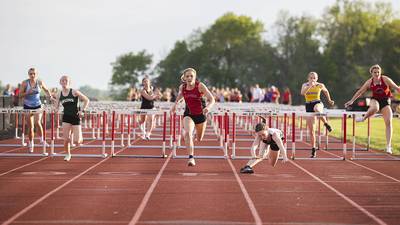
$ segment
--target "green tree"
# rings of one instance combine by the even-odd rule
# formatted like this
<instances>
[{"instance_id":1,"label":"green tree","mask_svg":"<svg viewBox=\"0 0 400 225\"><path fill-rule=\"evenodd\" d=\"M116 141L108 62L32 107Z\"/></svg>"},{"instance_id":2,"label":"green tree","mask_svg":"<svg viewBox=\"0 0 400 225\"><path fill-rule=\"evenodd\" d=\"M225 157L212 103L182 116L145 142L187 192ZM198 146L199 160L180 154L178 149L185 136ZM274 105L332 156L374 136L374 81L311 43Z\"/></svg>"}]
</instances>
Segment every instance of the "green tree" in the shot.
<instances>
[{"instance_id":1,"label":"green tree","mask_svg":"<svg viewBox=\"0 0 400 225\"><path fill-rule=\"evenodd\" d=\"M97 89L88 85L83 85L85 86L81 86L79 89L81 92L92 100L109 100L108 91Z\"/></svg>"},{"instance_id":2,"label":"green tree","mask_svg":"<svg viewBox=\"0 0 400 225\"><path fill-rule=\"evenodd\" d=\"M377 36L372 44L372 52L371 57L374 57L374 61L380 63L383 69L385 74L389 75L396 83L400 82L400 19L397 19L383 25L383 27L379 28L377 32Z\"/></svg>"},{"instance_id":3,"label":"green tree","mask_svg":"<svg viewBox=\"0 0 400 225\"><path fill-rule=\"evenodd\" d=\"M180 82L180 75L183 70L188 67L193 67L188 62L188 58L190 57L190 53L186 41L177 41L174 47L165 59L161 60L157 66L156 69L159 75L155 82L157 86L166 87L177 87Z\"/></svg>"},{"instance_id":4,"label":"green tree","mask_svg":"<svg viewBox=\"0 0 400 225\"><path fill-rule=\"evenodd\" d=\"M373 56L374 48L377 48L372 45L377 37L378 30L393 18L391 6L383 3L372 4L367 2L358 0L356 1L338 0L333 6L329 8L325 14L322 25L321 33L326 44L324 47L325 65L329 65L329 70L324 71L329 78L330 84L328 87L334 95L340 107L354 93L355 89L359 87L369 76L368 70L369 66L376 63L380 63L377 58Z\"/></svg>"},{"instance_id":5,"label":"green tree","mask_svg":"<svg viewBox=\"0 0 400 225\"><path fill-rule=\"evenodd\" d=\"M288 86L294 93L298 93L302 84L306 81L307 74L311 71L315 71L323 75L319 72L322 59L320 49L321 44L318 38L318 21L309 16L295 17L291 17L287 12L281 12L280 16L275 24L277 35L278 33L278 41L276 49L276 65L278 69L276 78L274 79L279 87ZM303 102L303 98L299 94L294 94L292 97L293 103L298 104Z\"/></svg>"},{"instance_id":6,"label":"green tree","mask_svg":"<svg viewBox=\"0 0 400 225\"><path fill-rule=\"evenodd\" d=\"M111 80L111 85L129 85L134 86L138 81L140 76L145 75L148 71L152 62L152 55L147 53L144 49L136 54L132 52L119 56L115 62L111 64L113 67L113 72Z\"/></svg>"},{"instance_id":7,"label":"green tree","mask_svg":"<svg viewBox=\"0 0 400 225\"><path fill-rule=\"evenodd\" d=\"M264 27L262 23L258 21L253 21L250 17L244 16L238 16L232 13L228 13L215 20L217 21L204 31L198 30L194 32L190 39L176 43L174 48L166 58L159 63L158 68L159 73L158 82L163 85L172 85L180 81L177 77L185 67L193 67L198 71L200 79L204 82L220 87L225 86L240 87L244 89L257 82L267 82L274 72L273 67L273 48L266 42L262 40L262 34L264 31Z\"/></svg>"},{"instance_id":8,"label":"green tree","mask_svg":"<svg viewBox=\"0 0 400 225\"><path fill-rule=\"evenodd\" d=\"M269 46L265 46L261 36L264 31L264 25L259 21L253 21L249 16L239 16L232 13L227 13L216 20L214 24L201 35L201 46L194 50L199 52L198 55L202 62L199 68L203 73L204 77L216 86L237 86L241 83L246 85L250 83L267 80L267 71L263 65L265 65L265 60L273 60L267 58L268 50Z\"/></svg>"}]
</instances>

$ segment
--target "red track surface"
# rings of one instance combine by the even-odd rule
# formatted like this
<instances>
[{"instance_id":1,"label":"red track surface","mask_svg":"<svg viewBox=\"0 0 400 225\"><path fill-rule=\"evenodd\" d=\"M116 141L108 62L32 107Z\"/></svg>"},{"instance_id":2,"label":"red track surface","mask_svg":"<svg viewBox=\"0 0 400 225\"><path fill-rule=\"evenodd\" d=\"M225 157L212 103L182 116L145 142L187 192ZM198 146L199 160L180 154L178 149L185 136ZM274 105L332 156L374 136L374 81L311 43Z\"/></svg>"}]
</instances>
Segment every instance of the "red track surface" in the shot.
<instances>
[{"instance_id":1,"label":"red track surface","mask_svg":"<svg viewBox=\"0 0 400 225\"><path fill-rule=\"evenodd\" d=\"M400 224L400 173L398 161L334 161L300 160L291 161L285 164L280 163L274 168L263 162L255 167L255 174L238 174L239 169L245 164L246 160L218 159L197 159L196 167L187 167L185 159L172 159L168 148L169 158L74 158L68 163L61 157L20 157L0 158L0 223L7 224L176 224L225 224L229 225L246 224ZM130 149L115 147L122 154L132 154L161 155L160 149ZM196 155L222 155L222 150L196 150ZM335 157L341 155L340 151L318 151L318 157ZM133 140L134 144L161 146L161 141ZM99 153L101 149L77 148L73 153ZM1 152L12 151L27 151L26 147L16 150L18 147L0 147ZM201 143L207 145L217 145L216 135L206 135L215 140ZM296 157L308 157L309 151L297 150ZM237 149L238 155L248 155L248 151ZM237 142L237 146L249 146L250 142ZM307 147L307 143L296 143L296 147ZM186 155L186 150L180 149L177 154ZM1 141L1 143L16 143L16 140ZM87 144L101 144L98 140ZM56 152L62 151L59 147Z\"/></svg>"}]
</instances>

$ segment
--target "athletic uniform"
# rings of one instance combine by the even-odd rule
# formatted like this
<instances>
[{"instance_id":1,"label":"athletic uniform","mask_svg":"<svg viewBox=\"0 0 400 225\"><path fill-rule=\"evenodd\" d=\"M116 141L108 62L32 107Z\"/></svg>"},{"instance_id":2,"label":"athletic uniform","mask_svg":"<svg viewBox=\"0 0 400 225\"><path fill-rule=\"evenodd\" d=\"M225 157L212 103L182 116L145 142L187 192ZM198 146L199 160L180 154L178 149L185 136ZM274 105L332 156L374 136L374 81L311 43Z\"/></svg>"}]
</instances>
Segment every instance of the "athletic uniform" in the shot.
<instances>
[{"instance_id":1,"label":"athletic uniform","mask_svg":"<svg viewBox=\"0 0 400 225\"><path fill-rule=\"evenodd\" d=\"M196 80L195 85L195 87L191 90L187 90L187 85L188 84L184 83L182 89L182 94L185 100L186 104L184 115L184 117L188 116L193 120L195 124L199 124L204 122L206 121L206 117L203 113L203 108L205 107L205 103L199 90L199 86L200 82Z\"/></svg>"},{"instance_id":2,"label":"athletic uniform","mask_svg":"<svg viewBox=\"0 0 400 225\"><path fill-rule=\"evenodd\" d=\"M63 113L62 122L68 123L72 125L80 125L80 118L78 114L79 109L78 105L79 101L78 96L73 96L72 91L72 89L70 89L68 95L64 97L61 90L59 101L62 104L64 109Z\"/></svg>"},{"instance_id":3,"label":"athletic uniform","mask_svg":"<svg viewBox=\"0 0 400 225\"><path fill-rule=\"evenodd\" d=\"M276 142L272 139L272 135L276 133L282 140L284 139L282 131L278 129L274 128L268 128L267 131L269 135L269 136L266 141L262 139L258 136L257 136L252 145L251 149L254 154L261 141L264 145L265 144L264 146L260 146L260 151L262 151L264 147L266 145L270 145L270 149L274 151L278 151L280 150L279 147Z\"/></svg>"},{"instance_id":4,"label":"athletic uniform","mask_svg":"<svg viewBox=\"0 0 400 225\"><path fill-rule=\"evenodd\" d=\"M305 94L305 99L306 103L305 104L306 112L314 112L314 106L319 103L321 103L320 97L321 89L322 91L322 87L321 85L317 85L315 86L310 88Z\"/></svg>"},{"instance_id":5,"label":"athletic uniform","mask_svg":"<svg viewBox=\"0 0 400 225\"><path fill-rule=\"evenodd\" d=\"M27 93L28 92L31 90L33 90L32 94L29 94L24 97L24 104L23 108L26 109L37 109L41 108L41 104L40 95L41 90L38 80L36 81L35 86L36 87L32 87L30 83L30 81L29 79L24 82L27 84L25 92Z\"/></svg>"},{"instance_id":6,"label":"athletic uniform","mask_svg":"<svg viewBox=\"0 0 400 225\"><path fill-rule=\"evenodd\" d=\"M374 84L373 79L372 77L371 80L370 89L372 92L372 99L374 99L378 102L379 106L379 109L381 109L388 105L390 105L390 97L392 96L391 92L389 88L385 83L382 76L381 76L379 84Z\"/></svg>"},{"instance_id":7,"label":"athletic uniform","mask_svg":"<svg viewBox=\"0 0 400 225\"><path fill-rule=\"evenodd\" d=\"M153 109L154 107L154 100L149 100L142 96L141 98L142 100L140 109ZM148 91L144 90L148 95L150 95Z\"/></svg>"},{"instance_id":8,"label":"athletic uniform","mask_svg":"<svg viewBox=\"0 0 400 225\"><path fill-rule=\"evenodd\" d=\"M282 103L287 105L288 103L289 105L289 100L291 93L289 91L285 91L283 95L283 99Z\"/></svg>"}]
</instances>

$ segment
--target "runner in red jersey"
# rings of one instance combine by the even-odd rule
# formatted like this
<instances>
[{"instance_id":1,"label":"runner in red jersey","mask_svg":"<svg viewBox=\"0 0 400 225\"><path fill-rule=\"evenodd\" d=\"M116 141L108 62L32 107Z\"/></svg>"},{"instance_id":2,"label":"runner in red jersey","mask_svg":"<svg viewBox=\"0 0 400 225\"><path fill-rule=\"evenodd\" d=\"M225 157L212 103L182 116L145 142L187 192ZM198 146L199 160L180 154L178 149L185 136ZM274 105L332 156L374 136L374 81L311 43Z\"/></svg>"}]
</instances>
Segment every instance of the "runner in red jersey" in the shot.
<instances>
[{"instance_id":1,"label":"runner in red jersey","mask_svg":"<svg viewBox=\"0 0 400 225\"><path fill-rule=\"evenodd\" d=\"M367 80L363 85L354 95L351 100L345 103L345 107L352 105L354 101L369 89L372 91L372 98L370 102L369 108L365 115L361 118L356 119L357 122L361 122L372 116L380 111L382 114L385 123L386 129L386 141L387 143L386 152L392 154L391 143L392 135L393 131L392 124L392 120L393 114L390 105L390 101L391 93L390 88L397 89L395 90L400 91L400 87L395 83L388 77L381 74L381 67L378 65L373 65L369 71L373 77Z\"/></svg>"},{"instance_id":2,"label":"runner in red jersey","mask_svg":"<svg viewBox=\"0 0 400 225\"><path fill-rule=\"evenodd\" d=\"M196 71L192 68L188 68L183 71L182 79L184 83L180 85L179 89L179 93L176 100L175 104L171 107L171 112L174 113L177 105L183 98L185 100L186 104L183 120L183 124L184 136L186 147L189 153L189 157L188 166L195 166L194 151L194 147L193 132L196 128L196 133L197 141L201 141L204 136L207 121L206 119L206 115L214 104L215 100L208 88L202 83L196 80ZM203 94L206 98L209 104L205 105L202 102L202 98Z\"/></svg>"}]
</instances>

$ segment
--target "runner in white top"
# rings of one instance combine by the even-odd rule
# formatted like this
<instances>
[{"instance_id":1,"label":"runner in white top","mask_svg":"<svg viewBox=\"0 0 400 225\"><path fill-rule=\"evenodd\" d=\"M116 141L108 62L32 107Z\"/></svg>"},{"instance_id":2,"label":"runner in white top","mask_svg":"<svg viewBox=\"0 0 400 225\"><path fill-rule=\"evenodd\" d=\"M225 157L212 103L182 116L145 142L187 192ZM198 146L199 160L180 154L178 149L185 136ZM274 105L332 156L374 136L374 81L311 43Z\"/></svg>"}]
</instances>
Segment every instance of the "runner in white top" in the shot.
<instances>
[{"instance_id":1,"label":"runner in white top","mask_svg":"<svg viewBox=\"0 0 400 225\"><path fill-rule=\"evenodd\" d=\"M268 127L265 122L265 118L262 118L263 122L257 124L255 128L256 136L255 140L253 142L251 149L252 159L248 161L245 167L240 170L241 173L254 173L253 168L255 165L267 158L271 166L275 167L279 157L279 153L282 152L283 158L283 163L288 161L287 153L282 141L283 137L283 132L278 129ZM256 152L257 148L259 148L259 154L257 157Z\"/></svg>"}]
</instances>

